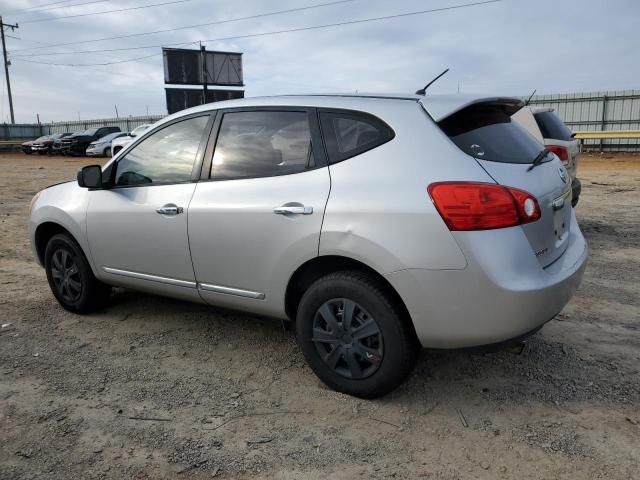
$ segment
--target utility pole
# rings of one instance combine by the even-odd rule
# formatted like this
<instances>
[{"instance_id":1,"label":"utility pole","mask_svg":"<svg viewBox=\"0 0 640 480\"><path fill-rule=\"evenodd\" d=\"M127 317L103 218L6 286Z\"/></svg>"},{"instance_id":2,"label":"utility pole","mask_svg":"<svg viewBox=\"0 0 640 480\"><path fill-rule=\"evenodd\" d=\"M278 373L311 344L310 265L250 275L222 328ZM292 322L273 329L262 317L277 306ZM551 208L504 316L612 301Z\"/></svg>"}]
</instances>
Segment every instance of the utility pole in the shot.
<instances>
[{"instance_id":1,"label":"utility pole","mask_svg":"<svg viewBox=\"0 0 640 480\"><path fill-rule=\"evenodd\" d=\"M0 27L2 43L6 81L8 96L10 110L11 122L13 125L15 122L13 104L12 97L9 74L9 67L8 69L10 63L7 58L7 54L5 40L5 27L9 28L13 31L17 28L19 28L18 24L13 25L4 23L2 18L0 15Z\"/></svg>"},{"instance_id":2,"label":"utility pole","mask_svg":"<svg viewBox=\"0 0 640 480\"><path fill-rule=\"evenodd\" d=\"M207 104L207 79L208 73L207 75L206 54L206 47L202 44L200 48L201 52L202 71L203 83L203 97L202 104Z\"/></svg>"}]
</instances>

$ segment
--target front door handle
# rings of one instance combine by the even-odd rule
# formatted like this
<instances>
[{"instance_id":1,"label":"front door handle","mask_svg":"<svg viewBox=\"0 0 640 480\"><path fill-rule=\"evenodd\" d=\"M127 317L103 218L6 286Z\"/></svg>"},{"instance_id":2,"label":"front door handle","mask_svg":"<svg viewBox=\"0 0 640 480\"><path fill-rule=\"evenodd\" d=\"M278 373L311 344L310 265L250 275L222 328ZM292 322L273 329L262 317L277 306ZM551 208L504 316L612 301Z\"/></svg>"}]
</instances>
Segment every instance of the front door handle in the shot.
<instances>
[{"instance_id":1,"label":"front door handle","mask_svg":"<svg viewBox=\"0 0 640 480\"><path fill-rule=\"evenodd\" d=\"M183 213L183 207L179 207L174 204L167 204L157 209L156 212L159 214L172 216L177 215Z\"/></svg>"},{"instance_id":2,"label":"front door handle","mask_svg":"<svg viewBox=\"0 0 640 480\"><path fill-rule=\"evenodd\" d=\"M309 215L313 213L313 207L309 206L305 206L300 204L285 204L285 205L278 207L273 208L273 213L283 215L295 214L298 215Z\"/></svg>"}]
</instances>

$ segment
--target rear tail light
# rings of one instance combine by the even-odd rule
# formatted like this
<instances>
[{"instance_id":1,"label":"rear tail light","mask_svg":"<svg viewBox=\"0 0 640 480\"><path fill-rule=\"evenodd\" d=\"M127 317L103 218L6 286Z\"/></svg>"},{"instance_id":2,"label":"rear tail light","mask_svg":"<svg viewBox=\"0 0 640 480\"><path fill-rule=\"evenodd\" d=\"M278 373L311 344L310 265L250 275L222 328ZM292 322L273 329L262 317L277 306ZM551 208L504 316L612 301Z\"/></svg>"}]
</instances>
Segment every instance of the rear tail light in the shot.
<instances>
[{"instance_id":1,"label":"rear tail light","mask_svg":"<svg viewBox=\"0 0 640 480\"><path fill-rule=\"evenodd\" d=\"M568 150L566 147L555 145L546 145L547 149L551 152L557 155L564 165L567 165L569 162L569 155Z\"/></svg>"},{"instance_id":2,"label":"rear tail light","mask_svg":"<svg viewBox=\"0 0 640 480\"><path fill-rule=\"evenodd\" d=\"M442 182L429 185L428 192L438 211L450 230L457 231L485 230L509 227L533 222L541 218L541 210L535 197L526 191L494 184L470 182Z\"/></svg>"}]
</instances>

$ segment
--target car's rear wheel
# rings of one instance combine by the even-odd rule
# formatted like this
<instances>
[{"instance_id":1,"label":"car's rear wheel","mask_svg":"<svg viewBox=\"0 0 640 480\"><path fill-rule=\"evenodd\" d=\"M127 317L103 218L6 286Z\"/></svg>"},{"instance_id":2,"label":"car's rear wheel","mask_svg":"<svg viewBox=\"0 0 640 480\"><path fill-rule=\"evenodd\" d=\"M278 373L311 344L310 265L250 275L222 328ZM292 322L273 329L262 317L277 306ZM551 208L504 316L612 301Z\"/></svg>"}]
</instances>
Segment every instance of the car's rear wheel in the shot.
<instances>
[{"instance_id":1,"label":"car's rear wheel","mask_svg":"<svg viewBox=\"0 0 640 480\"><path fill-rule=\"evenodd\" d=\"M328 386L338 391L363 398L374 398L387 394L401 384L412 371L419 352L419 345L412 330L396 304L385 288L372 276L362 272L347 271L330 274L318 280L310 286L301 299L296 320L297 337L307 361L314 372Z\"/></svg>"},{"instance_id":2,"label":"car's rear wheel","mask_svg":"<svg viewBox=\"0 0 640 480\"><path fill-rule=\"evenodd\" d=\"M86 258L79 246L71 236L63 233L54 236L49 240L44 255L46 275L51 289L58 302L66 309L75 313L89 313L103 307L106 303L110 295L111 287L101 282L95 278Z\"/></svg>"}]
</instances>

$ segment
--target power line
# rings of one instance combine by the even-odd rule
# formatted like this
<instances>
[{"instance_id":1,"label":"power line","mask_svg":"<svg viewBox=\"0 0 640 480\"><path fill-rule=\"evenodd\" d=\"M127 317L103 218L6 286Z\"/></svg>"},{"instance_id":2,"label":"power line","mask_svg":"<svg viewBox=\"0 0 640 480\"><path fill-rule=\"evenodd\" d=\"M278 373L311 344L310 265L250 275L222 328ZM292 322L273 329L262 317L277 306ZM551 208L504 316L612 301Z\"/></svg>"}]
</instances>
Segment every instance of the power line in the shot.
<instances>
[{"instance_id":1,"label":"power line","mask_svg":"<svg viewBox=\"0 0 640 480\"><path fill-rule=\"evenodd\" d=\"M114 72L106 70L102 70L97 68L88 67L92 70L103 73L111 74ZM38 41L24 38L20 38L21 41L26 41L32 43L41 44L45 43ZM145 62L141 60L126 60L129 61L139 61L140 63L144 63L150 65L154 65L149 62ZM119 75L131 76L124 72L118 72ZM113 58L119 59L120 58L112 55L104 54L107 56ZM24 61L30 62L23 59L19 58L13 60ZM38 62L30 61L32 63L45 63L43 62Z\"/></svg>"},{"instance_id":2,"label":"power line","mask_svg":"<svg viewBox=\"0 0 640 480\"><path fill-rule=\"evenodd\" d=\"M39 47L35 47L13 50L13 52L18 52L46 48L50 48L112 40L128 38L171 32L188 29L222 24L277 15L302 11L352 2L357 0L338 0L330 2L282 10L251 15L250 16L238 17L198 24L184 26L147 32L136 33L117 36L62 43Z\"/></svg>"},{"instance_id":3,"label":"power line","mask_svg":"<svg viewBox=\"0 0 640 480\"><path fill-rule=\"evenodd\" d=\"M51 10L65 8L69 8L79 6L85 6L100 3L110 2L113 0L97 0L69 5L59 5L59 3L65 3L68 1L74 1L72 0L65 0L65 2L56 2L48 5L56 5L52 6L33 7L30 9L20 10L16 12L11 12L12 15L28 15L34 13ZM22 11L24 13L18 13Z\"/></svg>"},{"instance_id":4,"label":"power line","mask_svg":"<svg viewBox=\"0 0 640 480\"><path fill-rule=\"evenodd\" d=\"M29 20L21 22L22 24L33 23L38 23L42 22L55 21L65 19L99 15L119 12L136 10L160 6L183 3L189 2L194 0L174 0L162 3L150 4L141 6L124 8L104 11L81 14L64 16L51 18L46 18L34 20Z\"/></svg>"},{"instance_id":5,"label":"power line","mask_svg":"<svg viewBox=\"0 0 640 480\"><path fill-rule=\"evenodd\" d=\"M268 36L288 33L337 27L391 19L401 18L464 8L484 5L501 2L503 0L486 0L484 1L462 4L426 10L355 20L288 29L225 37L221 37L201 40L203 42L207 42L233 40ZM164 46L175 46L182 45L185 43L175 43L171 44L130 47L76 51L60 53L49 53L22 55L12 55L18 58L25 57L29 58L39 56L44 56L70 54L87 54L109 52L138 50L154 48L161 48ZM52 64L51 65L85 66L94 65L104 65L102 64ZM127 62L125 59L122 63Z\"/></svg>"},{"instance_id":6,"label":"power line","mask_svg":"<svg viewBox=\"0 0 640 480\"><path fill-rule=\"evenodd\" d=\"M37 9L51 5L56 5L69 2L74 0L60 0L62 1L51 2L53 3L42 4L38 6L29 7L24 9L16 10L8 12L7 14L15 14L17 13L29 11Z\"/></svg>"},{"instance_id":7,"label":"power line","mask_svg":"<svg viewBox=\"0 0 640 480\"><path fill-rule=\"evenodd\" d=\"M100 63L82 64L68 64L56 63L44 62L19 58L14 60L25 62L44 65L58 66L79 67L105 66L110 65L132 62L138 61L149 58L159 55L159 53L155 53L153 54L139 57L117 61ZM200 42L190 42L187 44L182 45L195 44Z\"/></svg>"}]
</instances>

